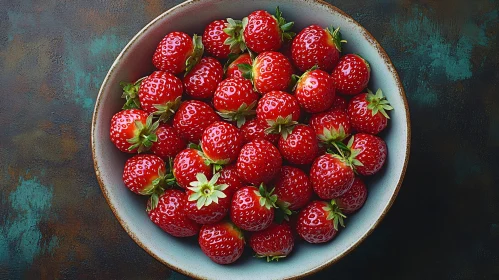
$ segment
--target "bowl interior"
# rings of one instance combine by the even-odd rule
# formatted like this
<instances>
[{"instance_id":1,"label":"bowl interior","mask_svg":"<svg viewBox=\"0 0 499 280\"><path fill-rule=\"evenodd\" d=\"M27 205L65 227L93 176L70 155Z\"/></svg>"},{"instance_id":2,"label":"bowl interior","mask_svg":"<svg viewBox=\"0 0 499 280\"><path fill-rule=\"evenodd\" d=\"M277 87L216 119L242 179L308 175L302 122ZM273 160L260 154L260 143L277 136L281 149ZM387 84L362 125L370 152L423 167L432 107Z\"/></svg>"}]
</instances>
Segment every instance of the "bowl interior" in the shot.
<instances>
[{"instance_id":1,"label":"bowl interior","mask_svg":"<svg viewBox=\"0 0 499 280\"><path fill-rule=\"evenodd\" d=\"M188 1L166 12L152 22L136 35L116 60L104 82L97 100L92 129L92 141L96 172L104 194L118 219L125 229L138 244L159 260L181 272L197 278L228 279L260 279L264 278L279 279L295 277L309 273L340 258L366 237L379 221L392 203L402 179L408 155L409 131L406 105L403 90L393 67L375 41L355 22L341 12L328 5L315 1L290 0L262 1L206 0L208 1ZM381 87L395 109L391 114L391 120L388 128L382 136L388 144L389 156L382 173L368 181L369 198L362 210L347 219L347 227L341 231L334 241L320 245L315 245L299 242L291 256L281 262L269 264L260 259L252 258L249 252L236 264L223 266L212 263L200 250L195 238L181 240L171 237L153 224L148 218L145 211L145 199L134 194L124 187L121 177L124 163L128 156L118 151L109 140L109 129L111 116L120 110L122 105L120 81L131 81L149 74L154 70L151 60L155 48L164 35L173 31L202 34L204 26L213 20L230 17L240 18L259 8L274 12L276 5L280 7L286 19L295 22L295 31L312 24L340 27L344 38L348 41L344 48L344 53L359 53L370 62L372 69L371 81L369 87L374 90Z\"/></svg>"}]
</instances>

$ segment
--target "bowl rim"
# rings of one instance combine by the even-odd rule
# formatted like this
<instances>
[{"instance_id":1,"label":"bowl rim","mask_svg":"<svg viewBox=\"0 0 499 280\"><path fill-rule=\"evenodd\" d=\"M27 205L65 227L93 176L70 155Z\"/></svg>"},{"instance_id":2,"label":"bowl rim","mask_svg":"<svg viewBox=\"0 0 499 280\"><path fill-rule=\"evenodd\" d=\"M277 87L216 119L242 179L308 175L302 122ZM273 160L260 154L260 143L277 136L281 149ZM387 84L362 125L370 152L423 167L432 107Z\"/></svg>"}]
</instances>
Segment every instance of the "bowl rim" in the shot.
<instances>
[{"instance_id":1,"label":"bowl rim","mask_svg":"<svg viewBox=\"0 0 499 280\"><path fill-rule=\"evenodd\" d=\"M404 163L400 177L394 192L387 205L379 217L373 224L358 240L354 242L344 251L333 258L301 274L290 277L285 279L300 279L315 273L328 267L340 260L356 248L368 237L384 218L396 199L404 178L407 168L410 154L411 138L411 126L409 108L404 88L399 76L391 60L383 48L370 32L345 12L333 5L322 0L308 0L323 6L331 11L339 14L344 17L363 31L364 35L379 53L385 62L390 72L394 75L396 84L403 102L406 115L406 119L407 131L406 136L407 142ZM122 227L127 233L140 247L157 260L171 269L188 276L197 279L203 279L201 276L172 265L154 253L145 245L141 241L129 228L127 222L120 218L115 207L111 204L108 192L104 185L99 168L97 163L95 147L95 134L97 115L103 93L110 77L123 56L129 50L130 46L152 26L175 10L198 2L200 0L188 0L173 7L162 13L151 21L133 36L116 58L111 66L102 83L97 96L92 119L90 141L91 139L92 155L94 168L99 185L107 203Z\"/></svg>"}]
</instances>

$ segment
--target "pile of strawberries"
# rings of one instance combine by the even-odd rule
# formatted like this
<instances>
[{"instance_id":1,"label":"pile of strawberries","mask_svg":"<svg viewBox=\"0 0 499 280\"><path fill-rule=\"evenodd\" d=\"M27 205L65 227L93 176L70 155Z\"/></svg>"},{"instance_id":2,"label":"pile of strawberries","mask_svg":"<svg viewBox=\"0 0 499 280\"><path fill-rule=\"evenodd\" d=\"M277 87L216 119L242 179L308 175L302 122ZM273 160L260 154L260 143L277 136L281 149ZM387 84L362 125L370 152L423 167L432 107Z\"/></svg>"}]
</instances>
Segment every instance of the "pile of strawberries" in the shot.
<instances>
[{"instance_id":1,"label":"pile of strawberries","mask_svg":"<svg viewBox=\"0 0 499 280\"><path fill-rule=\"evenodd\" d=\"M160 42L152 59L157 71L132 83L122 83L126 104L111 120L110 138L119 150L126 153L137 154L127 160L123 174L124 184L136 194L151 196L146 207L151 220L164 231L176 237L198 236L200 248L213 261L220 264L232 263L240 257L247 243L259 257L275 260L286 256L292 251L295 240L300 238L311 243L324 243L334 238L347 216L362 207L367 197L367 190L362 177L376 174L383 166L388 153L385 142L377 136L387 125L387 111L392 109L379 89L375 94L366 89L370 78L370 67L367 61L355 54L340 55L343 40L338 29L310 25L297 34L291 32L294 23L286 22L278 8L275 16L261 10L253 12L242 20L215 20L207 26L202 37L181 32L171 32Z\"/></svg>"}]
</instances>

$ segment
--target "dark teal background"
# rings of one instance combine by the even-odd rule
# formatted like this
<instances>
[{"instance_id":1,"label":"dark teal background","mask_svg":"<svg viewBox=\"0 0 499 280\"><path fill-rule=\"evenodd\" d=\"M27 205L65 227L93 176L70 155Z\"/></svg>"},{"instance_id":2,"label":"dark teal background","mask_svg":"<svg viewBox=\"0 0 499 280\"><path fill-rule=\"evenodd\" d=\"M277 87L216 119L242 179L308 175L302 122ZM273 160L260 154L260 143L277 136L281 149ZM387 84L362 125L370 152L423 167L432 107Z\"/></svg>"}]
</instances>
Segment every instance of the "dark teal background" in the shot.
<instances>
[{"instance_id":1,"label":"dark teal background","mask_svg":"<svg viewBox=\"0 0 499 280\"><path fill-rule=\"evenodd\" d=\"M148 279L153 278L186 279L155 260L133 242L118 223L106 203L95 178L89 143L91 115L100 84L112 62L131 37L153 18L181 1L56 1L2 0L0 4L0 215L0 278ZM404 183L393 207L374 233L349 255L331 267L315 275L314 279L499 279L499 107L498 0L461 1L445 0L356 1L336 0L331 2L349 14L373 34L389 54L403 81L411 109L412 131L411 158Z\"/></svg>"}]
</instances>

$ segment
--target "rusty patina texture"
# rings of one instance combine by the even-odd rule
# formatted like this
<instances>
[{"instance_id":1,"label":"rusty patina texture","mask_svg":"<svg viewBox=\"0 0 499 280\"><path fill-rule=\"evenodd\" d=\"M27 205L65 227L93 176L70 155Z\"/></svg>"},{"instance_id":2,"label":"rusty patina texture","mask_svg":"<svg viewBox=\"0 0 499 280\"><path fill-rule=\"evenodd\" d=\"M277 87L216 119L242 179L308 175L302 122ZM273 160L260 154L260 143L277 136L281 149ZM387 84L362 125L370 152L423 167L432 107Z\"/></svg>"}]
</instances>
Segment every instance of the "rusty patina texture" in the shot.
<instances>
[{"instance_id":1,"label":"rusty patina texture","mask_svg":"<svg viewBox=\"0 0 499 280\"><path fill-rule=\"evenodd\" d=\"M148 279L152 278L187 279L155 260L132 241L119 225L105 201L95 178L89 145L91 116L98 89L110 65L131 37L153 18L182 1L44 1L24 0L0 2L0 79L1 91L0 128L0 278ZM331 267L311 277L315 279L428 279L499 279L499 108L499 79L498 62L499 0L454 0L344 1L329 1L349 14L372 33L387 51L402 78L410 105L412 122L412 151L404 185L392 209L376 231L353 252Z\"/></svg>"}]
</instances>

